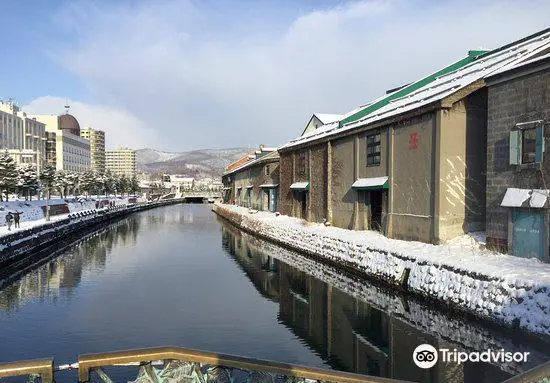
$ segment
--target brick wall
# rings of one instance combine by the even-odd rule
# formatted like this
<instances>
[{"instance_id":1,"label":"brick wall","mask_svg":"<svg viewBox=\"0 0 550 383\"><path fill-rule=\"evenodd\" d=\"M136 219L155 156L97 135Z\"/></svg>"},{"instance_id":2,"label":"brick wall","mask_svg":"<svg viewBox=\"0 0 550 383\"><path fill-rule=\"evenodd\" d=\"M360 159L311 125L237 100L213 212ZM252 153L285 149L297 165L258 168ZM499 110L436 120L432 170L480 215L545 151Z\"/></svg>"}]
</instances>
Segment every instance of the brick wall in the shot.
<instances>
[{"instance_id":1,"label":"brick wall","mask_svg":"<svg viewBox=\"0 0 550 383\"><path fill-rule=\"evenodd\" d=\"M507 80L493 85L489 84L488 91L488 124L487 147L487 188L486 192L487 210L487 229L488 244L501 251L506 250L508 234L508 208L499 207L507 187L550 189L550 123L550 70L546 70ZM545 150L542 171L536 166L509 166L509 133L516 124L535 120L545 120Z\"/></svg>"},{"instance_id":2,"label":"brick wall","mask_svg":"<svg viewBox=\"0 0 550 383\"><path fill-rule=\"evenodd\" d=\"M280 173L278 201L278 209L281 214L292 216L292 199L293 201L292 193L290 187L293 181L293 152L288 152L280 155L280 167L279 171Z\"/></svg>"}]
</instances>

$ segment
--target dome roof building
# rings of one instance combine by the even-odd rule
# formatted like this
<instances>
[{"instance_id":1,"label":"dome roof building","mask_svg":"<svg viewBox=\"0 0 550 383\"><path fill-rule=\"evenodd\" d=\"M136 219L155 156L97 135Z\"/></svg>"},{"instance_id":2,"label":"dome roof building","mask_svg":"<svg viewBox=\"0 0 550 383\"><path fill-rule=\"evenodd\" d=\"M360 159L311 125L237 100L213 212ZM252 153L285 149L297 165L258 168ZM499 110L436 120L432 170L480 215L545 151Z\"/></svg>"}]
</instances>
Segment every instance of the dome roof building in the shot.
<instances>
[{"instance_id":1,"label":"dome roof building","mask_svg":"<svg viewBox=\"0 0 550 383\"><path fill-rule=\"evenodd\" d=\"M77 136L80 136L80 126L76 118L70 114L67 114L69 113L58 116L58 129L61 130L66 130L73 134Z\"/></svg>"}]
</instances>

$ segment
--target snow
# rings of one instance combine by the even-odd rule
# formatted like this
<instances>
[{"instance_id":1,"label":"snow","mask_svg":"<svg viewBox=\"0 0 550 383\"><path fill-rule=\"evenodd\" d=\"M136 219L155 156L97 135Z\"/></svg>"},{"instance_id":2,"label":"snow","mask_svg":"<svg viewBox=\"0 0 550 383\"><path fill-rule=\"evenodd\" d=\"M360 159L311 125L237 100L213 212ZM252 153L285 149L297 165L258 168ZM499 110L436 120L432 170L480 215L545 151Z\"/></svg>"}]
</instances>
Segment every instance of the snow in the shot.
<instances>
[{"instance_id":1,"label":"snow","mask_svg":"<svg viewBox=\"0 0 550 383\"><path fill-rule=\"evenodd\" d=\"M534 189L532 192L530 202L530 207L535 208L542 208L545 206L550 190L544 190Z\"/></svg>"},{"instance_id":2,"label":"snow","mask_svg":"<svg viewBox=\"0 0 550 383\"><path fill-rule=\"evenodd\" d=\"M444 312L404 294L396 294L392 291L377 285L365 279L355 277L346 273L335 267L317 261L312 258L306 257L295 251L290 250L261 239L256 236L241 232L243 242L248 248L273 257L331 286L360 301L365 302L370 306L386 313L391 317L403 322L423 332L427 332L445 341L449 347L467 351L477 351L489 348L496 350L504 349L511 352L530 352L528 363L504 362L490 362L495 364L502 370L515 375L530 369L547 361L547 355L536 348L527 346L512 339L505 333L494 331L489 327L481 326L472 326L470 321L466 321L458 316ZM460 242L469 243L474 240L476 246L485 239L484 233L476 232L462 237Z\"/></svg>"},{"instance_id":3,"label":"snow","mask_svg":"<svg viewBox=\"0 0 550 383\"><path fill-rule=\"evenodd\" d=\"M518 65L539 55L550 47L550 31L540 35L524 41L519 42L514 45L480 58L463 67L439 77L411 93L399 98L392 100L385 105L361 118L343 126L329 127L324 125L309 134L305 134L287 143L282 147L288 147L311 142L389 118L421 107L446 97L464 88L477 81L487 77L499 71L505 71L513 68ZM385 99L389 95L384 95L373 102ZM348 113L343 117L345 118L356 113ZM358 108L357 112L365 108Z\"/></svg>"},{"instance_id":4,"label":"snow","mask_svg":"<svg viewBox=\"0 0 550 383\"><path fill-rule=\"evenodd\" d=\"M9 234L19 231L46 224L44 211L41 207L46 205L46 200L33 200L31 201L17 200L0 202L0 237ZM106 200L114 202L115 206L128 205L128 197L97 197L95 198L77 198L67 199L53 198L48 201L50 206L67 204L69 213L73 213L96 209L95 205L96 201L102 201ZM16 229L12 224L11 232L7 230L6 222L4 218L8 211L12 212L17 211L21 212L21 220L20 229ZM63 214L59 215L52 215L49 220L54 221L67 218L68 214Z\"/></svg>"},{"instance_id":5,"label":"snow","mask_svg":"<svg viewBox=\"0 0 550 383\"><path fill-rule=\"evenodd\" d=\"M507 188L505 195L501 203L501 206L506 207L522 207L529 199L529 207L536 208L542 208L545 206L550 190L530 189Z\"/></svg>"},{"instance_id":6,"label":"snow","mask_svg":"<svg viewBox=\"0 0 550 383\"><path fill-rule=\"evenodd\" d=\"M296 182L292 184L291 183L290 189L297 190L307 190L307 189L309 186L309 182Z\"/></svg>"},{"instance_id":7,"label":"snow","mask_svg":"<svg viewBox=\"0 0 550 383\"><path fill-rule=\"evenodd\" d=\"M330 114L314 113L314 114L321 122L324 125L335 122L339 121L342 117L342 115L338 114Z\"/></svg>"},{"instance_id":8,"label":"snow","mask_svg":"<svg viewBox=\"0 0 550 383\"><path fill-rule=\"evenodd\" d=\"M278 184L274 184L273 183L269 184L262 184L258 186L261 188L273 188L278 186Z\"/></svg>"},{"instance_id":9,"label":"snow","mask_svg":"<svg viewBox=\"0 0 550 383\"><path fill-rule=\"evenodd\" d=\"M336 263L355 268L366 275L396 285L401 285L408 272L407 290L431 298L481 317L511 326L517 321L520 328L536 333L550 335L550 266L535 259L525 259L486 250L477 245L471 246L465 241L457 241L441 245L434 245L417 242L391 239L372 231L354 231L307 222L299 219L267 212L257 212L251 215L246 208L218 203L214 205L214 210L243 228L307 254L314 254Z\"/></svg>"},{"instance_id":10,"label":"snow","mask_svg":"<svg viewBox=\"0 0 550 383\"><path fill-rule=\"evenodd\" d=\"M358 179L352 184L352 188L363 188L368 187L381 186L385 184L388 180L387 176L383 177L363 178Z\"/></svg>"},{"instance_id":11,"label":"snow","mask_svg":"<svg viewBox=\"0 0 550 383\"><path fill-rule=\"evenodd\" d=\"M527 201L531 196L531 190L529 189L507 188L505 195L501 203L501 206L506 207L521 207L523 203Z\"/></svg>"}]
</instances>

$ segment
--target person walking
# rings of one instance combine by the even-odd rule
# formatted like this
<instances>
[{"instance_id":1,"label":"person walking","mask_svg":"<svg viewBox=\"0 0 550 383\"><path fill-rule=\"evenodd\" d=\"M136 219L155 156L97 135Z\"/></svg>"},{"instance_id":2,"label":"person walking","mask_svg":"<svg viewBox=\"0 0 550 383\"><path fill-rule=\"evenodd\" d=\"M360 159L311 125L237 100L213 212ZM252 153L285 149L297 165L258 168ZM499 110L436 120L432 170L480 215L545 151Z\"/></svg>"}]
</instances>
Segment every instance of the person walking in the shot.
<instances>
[{"instance_id":1,"label":"person walking","mask_svg":"<svg viewBox=\"0 0 550 383\"><path fill-rule=\"evenodd\" d=\"M7 212L9 213L5 216L6 223L8 228L8 231L11 231L11 227L13 222L13 216L11 212Z\"/></svg>"},{"instance_id":2,"label":"person walking","mask_svg":"<svg viewBox=\"0 0 550 383\"><path fill-rule=\"evenodd\" d=\"M15 225L13 226L16 228L20 228L20 217L22 213L22 212L15 211L14 215L13 213L14 221Z\"/></svg>"}]
</instances>

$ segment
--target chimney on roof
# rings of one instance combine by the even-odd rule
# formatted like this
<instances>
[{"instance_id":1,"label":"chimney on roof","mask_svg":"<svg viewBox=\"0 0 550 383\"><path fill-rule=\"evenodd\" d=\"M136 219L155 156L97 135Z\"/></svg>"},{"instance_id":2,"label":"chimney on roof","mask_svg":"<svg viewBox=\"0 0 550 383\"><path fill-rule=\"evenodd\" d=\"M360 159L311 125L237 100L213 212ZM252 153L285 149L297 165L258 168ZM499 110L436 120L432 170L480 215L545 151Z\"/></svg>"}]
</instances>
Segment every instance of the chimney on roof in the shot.
<instances>
[{"instance_id":1,"label":"chimney on roof","mask_svg":"<svg viewBox=\"0 0 550 383\"><path fill-rule=\"evenodd\" d=\"M260 152L264 147L264 144L260 144L259 147Z\"/></svg>"}]
</instances>

